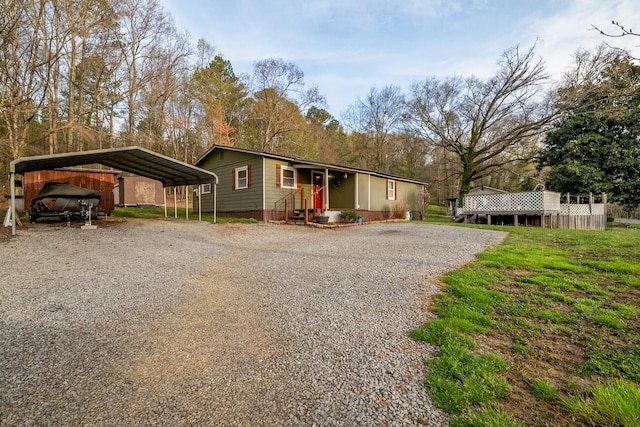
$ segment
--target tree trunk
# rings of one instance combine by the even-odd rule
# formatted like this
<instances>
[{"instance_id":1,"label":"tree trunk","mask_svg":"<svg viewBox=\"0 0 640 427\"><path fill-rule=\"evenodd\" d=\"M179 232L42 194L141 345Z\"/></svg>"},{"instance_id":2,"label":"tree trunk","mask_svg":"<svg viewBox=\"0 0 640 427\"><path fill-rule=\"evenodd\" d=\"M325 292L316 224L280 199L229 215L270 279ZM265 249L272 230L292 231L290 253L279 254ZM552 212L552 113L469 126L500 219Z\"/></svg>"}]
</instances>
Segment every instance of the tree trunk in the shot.
<instances>
[{"instance_id":1,"label":"tree trunk","mask_svg":"<svg viewBox=\"0 0 640 427\"><path fill-rule=\"evenodd\" d=\"M70 41L71 43L69 61L69 79L68 112L67 151L74 151L75 129L75 97L76 75L76 53L77 47L75 34L73 34Z\"/></svg>"},{"instance_id":2,"label":"tree trunk","mask_svg":"<svg viewBox=\"0 0 640 427\"><path fill-rule=\"evenodd\" d=\"M474 166L470 153L461 157L463 168L462 175L461 175L459 195L458 202L459 207L463 207L464 196L469 193L473 179L474 171L473 172Z\"/></svg>"}]
</instances>

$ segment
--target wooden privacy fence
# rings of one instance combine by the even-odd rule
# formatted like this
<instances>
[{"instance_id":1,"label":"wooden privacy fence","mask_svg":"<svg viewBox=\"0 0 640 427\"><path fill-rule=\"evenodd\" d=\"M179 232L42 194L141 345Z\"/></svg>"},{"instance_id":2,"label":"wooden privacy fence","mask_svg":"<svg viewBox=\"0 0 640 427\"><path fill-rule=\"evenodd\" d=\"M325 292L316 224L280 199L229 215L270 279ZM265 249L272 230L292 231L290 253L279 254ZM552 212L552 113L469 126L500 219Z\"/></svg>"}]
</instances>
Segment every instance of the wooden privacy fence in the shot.
<instances>
[{"instance_id":1,"label":"wooden privacy fence","mask_svg":"<svg viewBox=\"0 0 640 427\"><path fill-rule=\"evenodd\" d=\"M588 197L565 194L562 198L560 193L545 191L533 191L529 192L485 194L479 195L465 195L463 208L456 213L464 215L466 222L470 222L473 217L486 219L487 223L519 225L533 225L548 228L564 228L590 230L605 230L607 225L606 194L602 194L599 203L595 203L594 196L590 193Z\"/></svg>"},{"instance_id":2,"label":"wooden privacy fence","mask_svg":"<svg viewBox=\"0 0 640 427\"><path fill-rule=\"evenodd\" d=\"M569 194L565 194L565 203L561 203L560 207L560 211L557 217L558 224L556 228L562 228L588 230L605 230L607 225L607 219L606 204L607 202L606 193L602 193L600 203L595 203L593 194L590 193L588 197L576 197L576 203L571 203L572 196Z\"/></svg>"}]
</instances>

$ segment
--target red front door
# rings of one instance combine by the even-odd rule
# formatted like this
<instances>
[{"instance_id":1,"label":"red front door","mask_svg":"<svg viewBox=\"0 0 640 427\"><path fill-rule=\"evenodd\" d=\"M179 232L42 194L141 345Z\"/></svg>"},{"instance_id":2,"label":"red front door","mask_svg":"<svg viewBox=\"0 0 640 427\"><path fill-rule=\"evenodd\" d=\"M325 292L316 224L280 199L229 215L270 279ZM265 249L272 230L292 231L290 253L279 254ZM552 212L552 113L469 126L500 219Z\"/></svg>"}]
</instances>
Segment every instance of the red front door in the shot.
<instances>
[{"instance_id":1,"label":"red front door","mask_svg":"<svg viewBox=\"0 0 640 427\"><path fill-rule=\"evenodd\" d=\"M313 204L313 208L321 210L323 209L324 193L323 185L324 177L323 173L315 172L312 171L312 182L313 200L314 200Z\"/></svg>"}]
</instances>

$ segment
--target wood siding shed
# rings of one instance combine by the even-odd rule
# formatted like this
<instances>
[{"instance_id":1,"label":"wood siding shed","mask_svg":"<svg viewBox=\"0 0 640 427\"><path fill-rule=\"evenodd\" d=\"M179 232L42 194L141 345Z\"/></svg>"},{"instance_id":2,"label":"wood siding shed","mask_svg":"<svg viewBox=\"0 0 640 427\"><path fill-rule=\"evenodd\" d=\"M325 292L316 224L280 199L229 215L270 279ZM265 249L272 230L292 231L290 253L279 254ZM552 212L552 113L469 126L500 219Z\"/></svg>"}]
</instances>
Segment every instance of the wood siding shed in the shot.
<instances>
[{"instance_id":1,"label":"wood siding shed","mask_svg":"<svg viewBox=\"0 0 640 427\"><path fill-rule=\"evenodd\" d=\"M100 192L101 198L97 208L100 210L110 212L114 210L114 199L113 190L115 182L115 175L120 172L114 171L104 171L85 169L59 169L55 170L43 170L39 171L25 172L23 180L24 204L25 209L28 209L31 201L41 190L45 183L50 182L62 182L72 184L82 188L92 189Z\"/></svg>"}]
</instances>

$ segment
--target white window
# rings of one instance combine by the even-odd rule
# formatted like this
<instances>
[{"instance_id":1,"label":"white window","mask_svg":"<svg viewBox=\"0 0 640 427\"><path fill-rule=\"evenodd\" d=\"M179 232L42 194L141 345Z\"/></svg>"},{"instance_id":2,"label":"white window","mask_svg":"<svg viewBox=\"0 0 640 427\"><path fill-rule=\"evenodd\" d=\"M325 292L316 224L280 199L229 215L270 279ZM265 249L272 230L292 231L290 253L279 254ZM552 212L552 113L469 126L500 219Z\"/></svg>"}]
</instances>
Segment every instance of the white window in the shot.
<instances>
[{"instance_id":1,"label":"white window","mask_svg":"<svg viewBox=\"0 0 640 427\"><path fill-rule=\"evenodd\" d=\"M295 169L283 166L281 169L281 187L288 188L296 188L296 178Z\"/></svg>"},{"instance_id":2,"label":"white window","mask_svg":"<svg viewBox=\"0 0 640 427\"><path fill-rule=\"evenodd\" d=\"M235 189L245 189L249 187L249 183L248 166L237 168L235 170Z\"/></svg>"},{"instance_id":3,"label":"white window","mask_svg":"<svg viewBox=\"0 0 640 427\"><path fill-rule=\"evenodd\" d=\"M390 200L395 200L396 192L396 181L394 180L387 180L387 199Z\"/></svg>"},{"instance_id":4,"label":"white window","mask_svg":"<svg viewBox=\"0 0 640 427\"><path fill-rule=\"evenodd\" d=\"M211 183L206 183L201 185L201 194L207 194L211 193Z\"/></svg>"}]
</instances>

